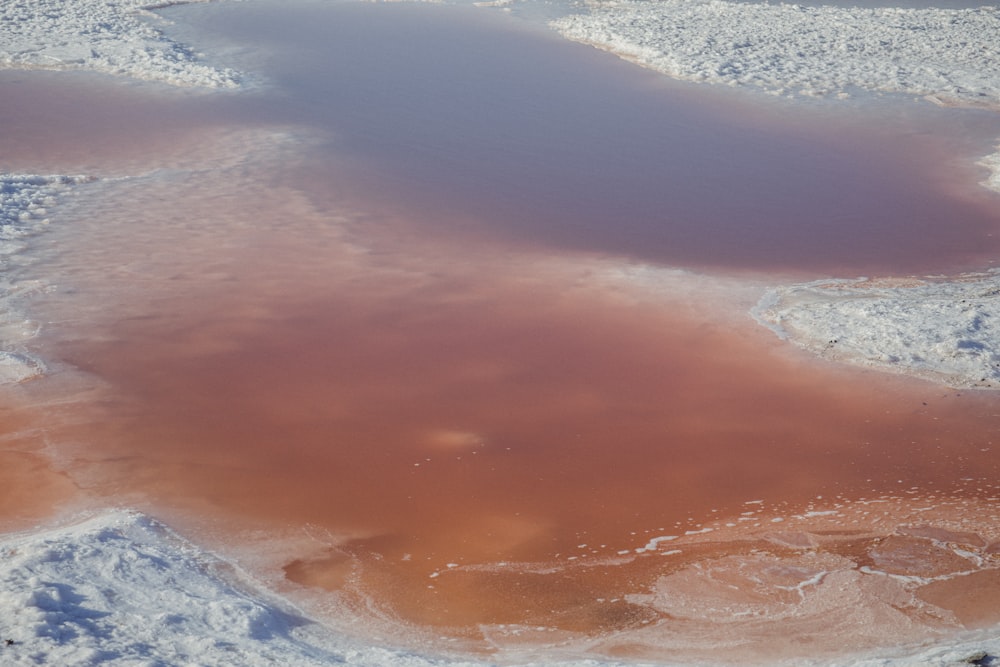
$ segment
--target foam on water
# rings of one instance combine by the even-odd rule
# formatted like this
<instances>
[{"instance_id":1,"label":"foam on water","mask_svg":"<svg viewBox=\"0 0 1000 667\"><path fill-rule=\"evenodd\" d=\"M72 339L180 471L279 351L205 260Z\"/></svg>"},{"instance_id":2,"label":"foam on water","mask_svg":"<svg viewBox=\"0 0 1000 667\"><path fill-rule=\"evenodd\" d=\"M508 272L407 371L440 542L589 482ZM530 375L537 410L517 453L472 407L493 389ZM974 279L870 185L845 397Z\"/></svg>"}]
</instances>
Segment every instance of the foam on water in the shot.
<instances>
[{"instance_id":1,"label":"foam on water","mask_svg":"<svg viewBox=\"0 0 1000 667\"><path fill-rule=\"evenodd\" d=\"M25 317L21 310L19 302L25 295L42 288L42 284L34 281L15 280L13 269L23 260L22 254L30 236L40 233L48 223L47 210L56 205L57 200L73 186L94 180L85 176L65 176L14 174L0 174L0 269L3 273L3 280L0 284L0 384L17 383L36 377L45 372L45 363L26 349L26 343L37 333L37 325Z\"/></svg>"}]
</instances>

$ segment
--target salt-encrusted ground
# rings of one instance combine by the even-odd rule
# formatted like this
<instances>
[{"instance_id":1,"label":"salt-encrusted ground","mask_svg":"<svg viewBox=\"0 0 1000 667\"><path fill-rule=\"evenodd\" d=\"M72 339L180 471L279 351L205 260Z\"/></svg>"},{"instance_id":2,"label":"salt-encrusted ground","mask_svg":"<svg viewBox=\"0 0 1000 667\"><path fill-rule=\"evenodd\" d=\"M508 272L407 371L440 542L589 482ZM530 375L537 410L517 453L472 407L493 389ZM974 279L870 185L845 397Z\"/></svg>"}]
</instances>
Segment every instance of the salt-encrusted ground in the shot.
<instances>
[{"instance_id":1,"label":"salt-encrusted ground","mask_svg":"<svg viewBox=\"0 0 1000 667\"><path fill-rule=\"evenodd\" d=\"M335 656L296 637L296 627L302 620L246 595L212 573L217 564L150 519L132 512L114 511L64 528L9 538L0 543L0 661L4 664L40 664L85 665L102 663L143 664L262 665L281 664L321 665L337 661Z\"/></svg>"},{"instance_id":2,"label":"salt-encrusted ground","mask_svg":"<svg viewBox=\"0 0 1000 667\"><path fill-rule=\"evenodd\" d=\"M855 89L924 95L959 104L1000 106L1000 79L996 74L1000 65L1000 13L996 8L960 9L845 8L778 3L739 3L720 0L618 0L594 3L588 12L560 18L551 24L566 37L607 49L672 77L703 82L756 86L772 92L811 95L844 95Z\"/></svg>"},{"instance_id":3,"label":"salt-encrusted ground","mask_svg":"<svg viewBox=\"0 0 1000 667\"><path fill-rule=\"evenodd\" d=\"M486 667L490 662L437 658L381 647L360 645L303 617L294 607L255 588L253 583L225 562L193 546L155 520L136 512L114 509L81 517L67 525L6 537L0 543L0 665L48 664L68 667L98 665L158 666L163 665L233 666L281 665L296 666L344 664L376 667ZM928 646L909 654L846 662L800 661L795 664L859 667L947 666L969 664L968 658L1000 650L1000 641L978 638L950 646ZM593 660L542 661L531 659L505 664L593 667L651 664Z\"/></svg>"},{"instance_id":4,"label":"salt-encrusted ground","mask_svg":"<svg viewBox=\"0 0 1000 667\"><path fill-rule=\"evenodd\" d=\"M234 71L201 62L200 56L186 46L167 39L160 29L167 20L144 8L184 3L178 2L155 3L148 0L6 0L0 4L0 67L56 70L85 69L184 86L231 87L237 86L241 76Z\"/></svg>"},{"instance_id":5,"label":"salt-encrusted ground","mask_svg":"<svg viewBox=\"0 0 1000 667\"><path fill-rule=\"evenodd\" d=\"M708 83L751 86L778 94L843 97L860 90L922 96L939 103L1000 109L1000 12L997 8L953 9L853 8L776 3L747 3L718 0L618 0L590 3L588 11L559 18L550 24L568 38L597 46L675 78ZM1000 387L1000 332L994 322L998 314L1000 278L994 273L969 280L919 282L918 286L892 287L861 281L828 281L773 289L762 300L754 315L785 338L827 358L921 376L956 386ZM982 186L1000 192L1000 153L992 153L978 163L991 171Z\"/></svg>"},{"instance_id":6,"label":"salt-encrusted ground","mask_svg":"<svg viewBox=\"0 0 1000 667\"><path fill-rule=\"evenodd\" d=\"M0 544L0 665L157 665L240 666L275 665L301 666L334 664L423 666L446 663L377 647L359 647L334 637L281 601L249 593L251 583L238 583L239 576L227 564L187 543L157 521L132 511L110 510L58 528L5 538ZM456 666L469 663L447 662Z\"/></svg>"},{"instance_id":7,"label":"salt-encrusted ground","mask_svg":"<svg viewBox=\"0 0 1000 667\"><path fill-rule=\"evenodd\" d=\"M822 281L773 289L763 297L754 314L762 323L773 328L778 335L824 357L923 377L958 387L1000 388L1000 274L994 273L946 281L917 280L899 281Z\"/></svg>"},{"instance_id":8,"label":"salt-encrusted ground","mask_svg":"<svg viewBox=\"0 0 1000 667\"><path fill-rule=\"evenodd\" d=\"M74 524L5 538L0 546L0 664L234 665L241 664L472 665L371 646L359 646L301 618L293 608L253 588L219 560L199 550L153 520L132 512L113 510ZM565 35L618 50L631 58L676 64L680 76L699 80L744 83L776 91L837 95L857 87L933 96L959 103L996 105L1000 99L997 10L861 10L669 0L659 3L622 2L556 23ZM834 282L785 287L770 292L757 315L816 352L969 385L1000 381L996 320L1000 279L995 273L962 281L885 284ZM92 70L188 86L233 87L240 81L237 73L210 65L188 48L168 40L157 28L163 19L141 9L147 0L10 0L0 3L0 67ZM6 175L0 180L0 259L7 268L28 236L44 228L47 211L80 177ZM8 306L29 285L4 283L0 307L7 315L0 328L0 381L23 381L38 372L41 364L23 349L35 326ZM995 641L924 648L912 654L855 662L856 667L965 664L979 649L1000 650ZM567 664L598 666L619 663L584 661ZM999 190L995 155L991 182Z\"/></svg>"}]
</instances>

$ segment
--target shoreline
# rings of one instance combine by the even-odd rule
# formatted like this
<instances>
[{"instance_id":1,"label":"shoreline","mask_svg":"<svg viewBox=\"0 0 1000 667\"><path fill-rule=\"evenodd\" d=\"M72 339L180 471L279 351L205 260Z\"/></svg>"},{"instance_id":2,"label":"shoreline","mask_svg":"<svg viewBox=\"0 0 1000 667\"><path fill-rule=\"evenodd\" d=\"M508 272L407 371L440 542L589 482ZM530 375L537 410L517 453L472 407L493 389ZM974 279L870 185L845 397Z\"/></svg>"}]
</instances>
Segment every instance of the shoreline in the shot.
<instances>
[{"instance_id":1,"label":"shoreline","mask_svg":"<svg viewBox=\"0 0 1000 667\"><path fill-rule=\"evenodd\" d=\"M854 90L899 93L1000 110L1000 83L983 74L997 56L992 39L1000 20L994 8L961 9L841 8L830 6L731 2L719 0L689 3L681 0L664 0L654 3L632 1L588 4L588 11L552 21L550 25L564 37L610 51L673 78L705 83L754 87L775 95L845 98Z\"/></svg>"},{"instance_id":2,"label":"shoreline","mask_svg":"<svg viewBox=\"0 0 1000 667\"><path fill-rule=\"evenodd\" d=\"M1000 271L939 278L820 280L769 289L750 313L759 323L770 329L780 338L825 359L916 377L956 388L1000 389L1000 350L995 343L1000 337L993 324L1000 312Z\"/></svg>"},{"instance_id":3,"label":"shoreline","mask_svg":"<svg viewBox=\"0 0 1000 667\"><path fill-rule=\"evenodd\" d=\"M276 660L298 665L347 664L361 666L466 667L558 665L562 667L694 667L712 665L896 667L919 664L950 667L1000 655L1000 642L990 624L979 629L924 630L904 642L831 655L760 656L742 640L733 644L718 638L696 653L706 657L665 660L653 658L647 649L630 656L620 655L616 636L579 638L556 642L529 627L501 626L490 630L500 642L489 656L431 647L422 639L411 645L399 638L376 643L332 627L310 610L309 598L276 592L234 562L193 543L156 518L135 510L115 506L64 511L31 529L0 535L0 551L6 555L0 573L5 590L0 599L5 621L0 623L0 655L17 660L29 655L69 665L91 664L96 655L104 661L142 659L152 652L172 660L196 657L203 665L228 665L236 657L247 666L271 664ZM720 589L702 604L749 604L747 611L783 617L796 595L827 623L840 624L844 613L865 617L872 612L860 606L839 610L826 607L828 593L859 577L875 588L896 580L930 590L946 582L956 592L926 594L960 609L979 583L941 559L951 550L965 560L970 550L995 552L998 542L987 544L972 532L917 523L895 529L873 550L878 566L841 570L826 550L858 538L823 528L824 522L834 529L845 517L871 514L880 504L898 502L890 498L823 505L795 516L771 516L766 509L758 514L761 527L741 538L751 544L796 550L799 556L784 560L800 580L792 598L753 599L740 603ZM686 549L712 548L731 521L684 536L660 535L619 561L641 558L671 559ZM712 567L729 587L735 576L762 583L756 577L786 577L766 552L747 557L720 556ZM643 598L642 603L668 607L685 618L690 575L700 576L698 568L676 571ZM911 543L941 550L938 573L904 574ZM742 637L755 623L734 619L705 630ZM674 656L692 654L692 646L679 643L663 650ZM798 532L808 522L817 532ZM992 576L998 569L977 571ZM802 623L789 617L780 623Z\"/></svg>"},{"instance_id":4,"label":"shoreline","mask_svg":"<svg viewBox=\"0 0 1000 667\"><path fill-rule=\"evenodd\" d=\"M449 658L427 657L411 651L384 648L378 645L358 646L348 639L346 648L338 645L333 648L311 645L309 639L296 633L296 623L303 619L285 619L281 605L270 607L272 593L250 600L240 592L226 588L227 579L212 581L201 578L215 569L235 566L213 561L215 557L182 540L156 521L122 510L98 510L91 522L63 524L60 520L39 532L4 535L0 549L27 559L35 558L35 564L53 564L53 581L59 573L73 573L72 584L51 584L24 576L22 570L4 570L5 580L19 588L7 598L14 616L37 630L38 642L50 642L51 656L64 664L73 664L74 659L84 662L100 652L119 651L121 659L141 653L145 648L121 638L121 633L143 633L145 628L129 626L110 602L104 607L95 606L102 594L83 587L100 573L87 568L99 567L101 549L109 549L122 563L134 559L135 553L150 554L170 564L177 580L191 583L197 594L162 613L183 616L208 590L234 606L230 610L219 604L219 617L204 619L204 624L186 626L183 618L175 624L166 615L159 620L180 631L180 641L193 641L192 636L199 628L207 627L218 633L207 640L218 653L218 664L225 664L235 651L244 651L240 658L251 666L255 657L273 652L276 660L296 659L298 664L323 664L327 661L341 660L351 664L452 665L483 665L492 663ZM883 651L877 658L857 657L855 665L904 665L916 656L944 665L968 660L981 649L994 656L1000 653L1000 640L983 641L970 639L967 643L956 643L943 647L923 647L909 656L886 658ZM3 175L9 180L0 182L34 183L40 178L53 180L40 183L38 192L19 189L9 201L15 201L11 218L20 220L22 209L31 221L43 221L47 207L59 205L44 188L48 183L71 186L70 180L83 177L46 177ZM810 290L827 289L820 294L827 295L840 291L847 295L843 303L857 303L857 286L823 288L810 284L775 288L776 305L772 306L779 326L792 326L788 321L810 311L794 311L789 307L781 308L782 300L814 294ZM868 285L878 296L915 293L904 290L937 289L931 282L915 285ZM636 546L636 552L643 550L665 554L676 545L670 535L658 535ZM598 665L638 664L632 660L621 662L602 658L568 659L559 665ZM982 350L993 330L980 325L972 333L981 334L982 338L962 337L975 344L964 348L968 350ZM0 659L8 652L33 650L30 643L16 638L13 647L0 647ZM235 617L239 624L239 642L228 635L229 626L218 621L221 617L228 625ZM515 664L552 664L543 658L529 657ZM817 340L833 335L814 326L812 336ZM86 644L81 653L74 653L73 640ZM899 307L905 309L912 298L908 296L897 300ZM16 365L22 352L6 352ZM135 591L124 589L117 594L124 600ZM913 539L941 542L949 540L933 538L919 536ZM30 331L15 344L19 346L30 340ZM986 321L993 315L992 304L988 312L981 313ZM799 581L800 592L814 585ZM695 542L698 537L688 534L685 545ZM946 294L951 294L951 283L942 283ZM15 373L13 383L28 379ZM114 639L110 649L106 643L109 632ZM941 334L941 327L930 326L936 336ZM627 270L624 278L614 277L627 281L634 277ZM630 272L644 280L642 270ZM817 575L813 571L804 581L809 582ZM78 575L69 565L82 567ZM0 627L0 631L9 636L9 629ZM819 661L810 664L843 664ZM531 656L536 649L526 649L526 654ZM781 539L795 541L798 535ZM206 644L197 646L198 651L205 650ZM18 561L16 567L23 567L24 561ZM978 548L987 550L993 543ZM849 323L835 325L851 328ZM504 653L502 663L509 663ZM991 278L990 286L999 279ZM0 221L4 214L0 205ZM114 583L107 583L110 591ZM652 290L645 284L643 290ZM657 662L650 664L676 664Z\"/></svg>"}]
</instances>

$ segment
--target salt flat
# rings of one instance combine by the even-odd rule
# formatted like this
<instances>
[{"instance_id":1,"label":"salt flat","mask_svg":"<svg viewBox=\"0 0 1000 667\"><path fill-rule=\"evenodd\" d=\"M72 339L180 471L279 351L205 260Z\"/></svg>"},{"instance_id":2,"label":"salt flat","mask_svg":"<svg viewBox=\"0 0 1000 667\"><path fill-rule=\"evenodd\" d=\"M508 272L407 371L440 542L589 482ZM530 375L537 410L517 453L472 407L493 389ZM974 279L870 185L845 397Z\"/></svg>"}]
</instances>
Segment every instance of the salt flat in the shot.
<instances>
[{"instance_id":1,"label":"salt flat","mask_svg":"<svg viewBox=\"0 0 1000 667\"><path fill-rule=\"evenodd\" d=\"M1000 30L1000 13L993 7L966 9L845 8L804 4L741 3L716 0L662 0L651 2L628 1L590 4L586 12L557 19L551 24L566 37L598 46L673 77L708 83L755 86L774 93L814 96L844 96L857 89L930 96L948 103L995 106L1000 104L1000 86L995 75L1000 53L996 37Z\"/></svg>"},{"instance_id":2,"label":"salt flat","mask_svg":"<svg viewBox=\"0 0 1000 667\"><path fill-rule=\"evenodd\" d=\"M180 3L151 3L145 0L121 0L113 2L98 0L75 0L71 2L56 0L13 0L0 6L0 25L4 26L0 44L0 66L32 69L91 70L184 86L197 86L213 88L230 88L238 85L241 77L236 72L204 63L190 48L166 38L160 28L166 21L146 8L167 6Z\"/></svg>"},{"instance_id":3,"label":"salt flat","mask_svg":"<svg viewBox=\"0 0 1000 667\"><path fill-rule=\"evenodd\" d=\"M359 642L328 629L264 589L232 565L186 541L152 518L128 510L110 509L24 534L8 535L0 544L0 661L67 664L227 664L487 665L491 660L449 659ZM995 10L871 10L716 2L683 4L679 2L595 4L591 12L559 19L554 25L569 38L598 44L675 76L698 81L746 85L781 94L839 97L859 89L929 97L950 104L994 107L998 100ZM762 289L757 316L780 335L830 359L878 366L955 386L995 387L1000 381L997 318L999 279L995 272L944 279L843 280L834 278ZM141 1L5 2L1 8L0 66L29 69L88 70L179 86L236 91L245 77L164 36L162 20ZM0 178L0 227L7 270L24 255L33 234L45 233L48 214L90 177L11 173ZM5 317L0 330L0 378L16 385L45 371L45 361L32 356L31 341L39 325L28 318L18 297L35 287L27 282L5 284ZM980 632L935 645L933 640L894 656L890 651L849 663L857 667L960 664L981 651L1000 652L999 640ZM463 443L480 438L470 430L435 432L439 441ZM504 661L522 664L558 664L536 654L512 652ZM586 666L631 664L610 659L569 659L559 664ZM699 282L699 275L687 273L668 282L671 292ZM635 539L655 553L668 536ZM746 292L743 280L712 277L713 282ZM811 573L792 593L813 589L819 575ZM793 664L845 664L804 659ZM642 270L622 273L642 281ZM996 168L986 186L997 188ZM996 154L983 162L995 166Z\"/></svg>"}]
</instances>

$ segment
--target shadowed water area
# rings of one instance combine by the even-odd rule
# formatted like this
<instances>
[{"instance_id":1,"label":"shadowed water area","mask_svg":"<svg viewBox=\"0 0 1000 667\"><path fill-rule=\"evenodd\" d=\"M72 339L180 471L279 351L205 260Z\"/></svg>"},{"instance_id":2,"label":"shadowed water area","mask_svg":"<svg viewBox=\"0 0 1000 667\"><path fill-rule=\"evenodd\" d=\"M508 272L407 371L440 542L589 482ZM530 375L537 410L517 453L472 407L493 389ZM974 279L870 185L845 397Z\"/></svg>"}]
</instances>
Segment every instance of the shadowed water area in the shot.
<instances>
[{"instance_id":1,"label":"shadowed water area","mask_svg":"<svg viewBox=\"0 0 1000 667\"><path fill-rule=\"evenodd\" d=\"M205 11L208 29L269 54L260 68L275 82L279 95L243 102L227 116L301 123L329 131L329 144L317 147L316 162L296 176L315 198L336 207L347 201L404 214L433 233L481 235L551 248L620 254L669 265L847 274L926 272L991 260L1000 245L998 209L956 200L940 176L940 164L953 158L956 138L996 138L997 122L991 113L936 115L930 111L867 116L856 109L841 116L804 105L801 114L774 111L776 107L673 81L496 13L426 7L304 6L292 12L276 7ZM951 146L934 136L949 127Z\"/></svg>"},{"instance_id":2,"label":"shadowed water area","mask_svg":"<svg viewBox=\"0 0 1000 667\"><path fill-rule=\"evenodd\" d=\"M915 114L902 125L852 109L845 120L806 106L799 117L727 94L697 92L495 13L432 7L284 5L278 9L242 4L192 11L208 30L252 45L274 87L236 94L150 93L106 83L68 84L57 76L16 75L45 112L37 117L23 97L0 100L0 115L32 135L73 122L88 129L57 142L12 143L10 163L147 175L88 187L32 246L32 270L54 286L30 301L53 374L18 389L24 405L9 419L25 452L5 474L20 482L40 466L40 439L57 463L45 479L61 498L68 478L90 498L150 508L280 580L279 587L343 623L360 616L368 626L353 631L444 649L487 651L529 645L633 658L694 660L752 652L766 656L825 655L996 623L994 611L960 607L965 592L947 576L976 568L943 544L956 543L986 564L975 585L995 589L997 467L996 397L823 364L790 349L743 314L763 288L642 265L752 274L921 271L979 265L995 254L990 198L957 198L937 163L957 159L989 123L976 114L944 138L937 113ZM863 575L862 568L932 580L919 594L883 575Z\"/></svg>"}]
</instances>

